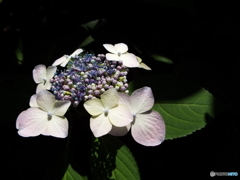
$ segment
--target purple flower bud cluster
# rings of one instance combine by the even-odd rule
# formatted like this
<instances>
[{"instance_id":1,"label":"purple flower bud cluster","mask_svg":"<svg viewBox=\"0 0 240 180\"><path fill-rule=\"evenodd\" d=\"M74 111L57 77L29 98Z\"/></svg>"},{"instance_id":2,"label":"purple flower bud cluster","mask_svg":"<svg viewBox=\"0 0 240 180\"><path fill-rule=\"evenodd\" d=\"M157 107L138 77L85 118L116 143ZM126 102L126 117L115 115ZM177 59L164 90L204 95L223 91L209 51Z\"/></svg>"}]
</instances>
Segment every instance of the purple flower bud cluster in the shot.
<instances>
[{"instance_id":1,"label":"purple flower bud cluster","mask_svg":"<svg viewBox=\"0 0 240 180\"><path fill-rule=\"evenodd\" d=\"M104 92L110 88L115 88L120 92L124 92L128 93L128 85L126 77L128 73L128 68L123 65L121 61L110 61L106 60L105 55L101 54L97 56L93 54L89 54L81 54L72 58L68 63L67 69L60 71L59 69L50 81L52 85L51 90L55 96L57 100L70 100L76 108L81 101L86 101L95 97L99 97Z\"/></svg>"}]
</instances>

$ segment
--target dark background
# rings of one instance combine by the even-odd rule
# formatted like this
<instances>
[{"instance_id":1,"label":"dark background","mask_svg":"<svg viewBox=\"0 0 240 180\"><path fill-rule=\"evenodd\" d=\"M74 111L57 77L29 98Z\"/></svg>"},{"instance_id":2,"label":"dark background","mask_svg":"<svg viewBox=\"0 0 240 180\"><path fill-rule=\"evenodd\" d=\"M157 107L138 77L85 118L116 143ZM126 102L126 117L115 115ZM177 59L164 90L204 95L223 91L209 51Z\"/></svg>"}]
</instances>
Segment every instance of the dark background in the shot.
<instances>
[{"instance_id":1,"label":"dark background","mask_svg":"<svg viewBox=\"0 0 240 180\"><path fill-rule=\"evenodd\" d=\"M6 175L10 179L39 180L61 178L64 166L61 171L54 167L65 161L74 159L76 169L80 172L88 173L88 160L84 154L89 153L91 134L87 122L75 121L70 142L70 149L64 150L69 138L63 139L41 136L34 138L23 138L18 136L15 124L18 114L29 107L28 103L30 96L35 92L35 85L32 79L32 69L39 64L51 65L54 60L65 54L71 54L90 33L95 40L85 48L98 53L105 52L102 46L103 43L113 43L123 42L127 44L133 53L139 53L134 47L143 52L140 56L146 64L152 67L153 71L134 70L129 79L157 73L174 75L191 79L199 83L210 92L226 106L205 128L186 137L173 140L168 140L156 147L145 147L135 143L130 134L121 139L130 149L137 161L142 179L171 179L179 177L209 177L210 171L221 172L236 172L240 173L239 168L240 137L239 132L239 70L240 66L239 59L240 40L239 11L236 1L195 1L185 0L180 2L176 1L139 1L67 1L61 2L52 0L48 1L34 1L2 0L0 4L0 55L1 69L0 73L1 87L1 111L0 115L1 125L1 153L2 175ZM81 25L90 21L105 18L106 22L100 24L92 30L86 30ZM156 61L150 56L157 53L172 60L174 64L168 64ZM77 115L73 113L65 115L77 119ZM55 176L49 175L56 170L60 175ZM20 51L24 58L16 56ZM66 151L68 155L67 160L63 156Z\"/></svg>"}]
</instances>

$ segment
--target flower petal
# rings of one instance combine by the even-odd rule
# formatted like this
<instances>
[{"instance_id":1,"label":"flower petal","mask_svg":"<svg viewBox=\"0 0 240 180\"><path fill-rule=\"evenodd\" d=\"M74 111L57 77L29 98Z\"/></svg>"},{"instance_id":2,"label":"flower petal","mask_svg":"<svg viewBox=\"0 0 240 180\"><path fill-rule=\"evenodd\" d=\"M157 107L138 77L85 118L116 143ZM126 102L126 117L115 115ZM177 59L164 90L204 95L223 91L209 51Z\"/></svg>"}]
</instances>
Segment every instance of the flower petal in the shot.
<instances>
[{"instance_id":1,"label":"flower petal","mask_svg":"<svg viewBox=\"0 0 240 180\"><path fill-rule=\"evenodd\" d=\"M48 91L47 90L44 90L40 91L37 95L36 101L39 107L45 111L46 112L51 113L53 109L54 105L56 101L54 95Z\"/></svg>"},{"instance_id":2,"label":"flower petal","mask_svg":"<svg viewBox=\"0 0 240 180\"><path fill-rule=\"evenodd\" d=\"M68 122L66 118L65 117L61 117L55 116L53 115L51 120L48 121L47 127L45 131L41 133L43 135L52 136L60 138L64 138L67 137L68 133Z\"/></svg>"},{"instance_id":3,"label":"flower petal","mask_svg":"<svg viewBox=\"0 0 240 180\"><path fill-rule=\"evenodd\" d=\"M111 130L108 134L115 136L123 136L127 134L131 127L131 122L129 125L122 127L117 127L113 125L112 124L112 129Z\"/></svg>"},{"instance_id":4,"label":"flower petal","mask_svg":"<svg viewBox=\"0 0 240 180\"><path fill-rule=\"evenodd\" d=\"M139 65L139 63L135 55L131 53L125 53L127 54L123 54L120 56L120 60L124 63L122 64L128 67L138 67Z\"/></svg>"},{"instance_id":5,"label":"flower petal","mask_svg":"<svg viewBox=\"0 0 240 180\"><path fill-rule=\"evenodd\" d=\"M45 84L45 88L46 90L50 90L52 85L50 82L51 81L46 81Z\"/></svg>"},{"instance_id":6,"label":"flower petal","mask_svg":"<svg viewBox=\"0 0 240 180\"><path fill-rule=\"evenodd\" d=\"M96 116L104 112L105 109L103 105L102 104L101 100L97 98L93 98L93 99L86 101L83 105L89 114L90 114L94 116Z\"/></svg>"},{"instance_id":7,"label":"flower petal","mask_svg":"<svg viewBox=\"0 0 240 180\"><path fill-rule=\"evenodd\" d=\"M36 100L37 95L35 94L31 96L30 101L29 103L30 107L38 107Z\"/></svg>"},{"instance_id":8,"label":"flower petal","mask_svg":"<svg viewBox=\"0 0 240 180\"><path fill-rule=\"evenodd\" d=\"M111 131L112 125L109 120L108 117L103 114L105 113L103 113L98 116L94 116L90 118L90 127L95 137L99 137L105 135L105 134L109 133L110 129Z\"/></svg>"},{"instance_id":9,"label":"flower petal","mask_svg":"<svg viewBox=\"0 0 240 180\"><path fill-rule=\"evenodd\" d=\"M64 54L63 56L59 58L56 60L55 61L52 65L53 66L57 66L63 63L67 58L66 54L65 56Z\"/></svg>"},{"instance_id":10,"label":"flower petal","mask_svg":"<svg viewBox=\"0 0 240 180\"><path fill-rule=\"evenodd\" d=\"M150 111L147 113L141 114L137 114L135 121L132 124L132 129L131 131L132 135L136 142L137 142L140 144L147 146L156 146L160 144L164 141L165 137L165 125L164 121L162 117L158 112L154 111Z\"/></svg>"},{"instance_id":11,"label":"flower petal","mask_svg":"<svg viewBox=\"0 0 240 180\"><path fill-rule=\"evenodd\" d=\"M119 44L115 44L114 46L118 54L118 52L124 53L128 51L128 46L126 44L122 43L117 43Z\"/></svg>"},{"instance_id":12,"label":"flower petal","mask_svg":"<svg viewBox=\"0 0 240 180\"><path fill-rule=\"evenodd\" d=\"M54 107L52 113L53 114L59 116L64 116L64 115L68 109L71 104L71 102L67 100L59 100L61 101L56 101L54 105Z\"/></svg>"},{"instance_id":13,"label":"flower petal","mask_svg":"<svg viewBox=\"0 0 240 180\"><path fill-rule=\"evenodd\" d=\"M43 82L43 79L46 79L46 66L41 64L36 66L35 67L33 70L33 78L35 82L35 83L39 83Z\"/></svg>"},{"instance_id":14,"label":"flower petal","mask_svg":"<svg viewBox=\"0 0 240 180\"><path fill-rule=\"evenodd\" d=\"M46 77L47 75L46 80L48 80L49 81L54 75L57 69L57 67L55 66L49 66L46 71Z\"/></svg>"},{"instance_id":15,"label":"flower petal","mask_svg":"<svg viewBox=\"0 0 240 180\"><path fill-rule=\"evenodd\" d=\"M114 54L107 53L106 55L106 59L110 61L120 61L120 57L118 55Z\"/></svg>"},{"instance_id":16,"label":"flower petal","mask_svg":"<svg viewBox=\"0 0 240 180\"><path fill-rule=\"evenodd\" d=\"M132 107L134 112L134 114L139 113L141 113L150 110L154 104L154 99L151 88L149 87L144 87L136 90L132 93L130 98L131 98Z\"/></svg>"},{"instance_id":17,"label":"flower petal","mask_svg":"<svg viewBox=\"0 0 240 180\"><path fill-rule=\"evenodd\" d=\"M119 100L119 98L117 90L114 88L110 88L101 95L101 100L104 107L104 108L108 110L112 108L118 104Z\"/></svg>"},{"instance_id":18,"label":"flower petal","mask_svg":"<svg viewBox=\"0 0 240 180\"><path fill-rule=\"evenodd\" d=\"M66 57L66 58L60 65L61 67L65 67L71 58L71 56L70 56Z\"/></svg>"},{"instance_id":19,"label":"flower petal","mask_svg":"<svg viewBox=\"0 0 240 180\"><path fill-rule=\"evenodd\" d=\"M36 94L38 94L40 91L45 90L46 90L46 83L44 86L44 83L39 83L37 86L36 90Z\"/></svg>"},{"instance_id":20,"label":"flower petal","mask_svg":"<svg viewBox=\"0 0 240 180\"><path fill-rule=\"evenodd\" d=\"M133 113L134 113L132 106L131 99L129 95L128 94L119 92L118 94L119 96L119 104L123 104L124 105Z\"/></svg>"},{"instance_id":21,"label":"flower petal","mask_svg":"<svg viewBox=\"0 0 240 180\"><path fill-rule=\"evenodd\" d=\"M37 136L44 132L47 127L48 121L47 117L47 113L38 108L34 107L33 108L29 108L29 109L23 112L18 116L16 125L18 130L18 134L24 137Z\"/></svg>"},{"instance_id":22,"label":"flower petal","mask_svg":"<svg viewBox=\"0 0 240 180\"><path fill-rule=\"evenodd\" d=\"M112 44L103 44L104 48L108 51L114 54L117 54L117 52L115 48Z\"/></svg>"},{"instance_id":23,"label":"flower petal","mask_svg":"<svg viewBox=\"0 0 240 180\"><path fill-rule=\"evenodd\" d=\"M121 104L117 105L119 106L113 108L109 110L108 115L110 122L114 125L118 127L122 127L127 125L132 122L133 118L133 116L129 109L125 106Z\"/></svg>"},{"instance_id":24,"label":"flower petal","mask_svg":"<svg viewBox=\"0 0 240 180\"><path fill-rule=\"evenodd\" d=\"M83 52L83 50L82 49L78 49L74 51L70 56L74 57L75 56Z\"/></svg>"}]
</instances>

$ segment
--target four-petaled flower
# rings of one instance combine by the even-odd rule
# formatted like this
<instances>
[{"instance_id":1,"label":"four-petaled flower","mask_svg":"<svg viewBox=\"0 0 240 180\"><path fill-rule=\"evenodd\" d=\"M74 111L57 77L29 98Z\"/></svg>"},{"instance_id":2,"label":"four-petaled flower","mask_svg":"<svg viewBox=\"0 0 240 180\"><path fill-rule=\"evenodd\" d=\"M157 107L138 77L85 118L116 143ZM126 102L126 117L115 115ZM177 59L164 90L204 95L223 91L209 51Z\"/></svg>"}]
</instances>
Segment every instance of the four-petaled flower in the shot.
<instances>
[{"instance_id":1,"label":"four-petaled flower","mask_svg":"<svg viewBox=\"0 0 240 180\"><path fill-rule=\"evenodd\" d=\"M103 45L107 51L111 52L106 54L106 59L110 61L122 61L123 65L127 66L128 67L138 67L139 65L139 63L135 55L127 52L128 50L128 46L126 44L122 43L117 43L119 44L115 44L114 46L110 44L103 44Z\"/></svg>"},{"instance_id":2,"label":"four-petaled flower","mask_svg":"<svg viewBox=\"0 0 240 180\"><path fill-rule=\"evenodd\" d=\"M127 106L130 110L131 111L134 118L134 119L131 123L131 124L125 127L113 127L109 134L117 136L121 136L126 134L131 127L131 133L136 142L143 145L148 146L155 146L160 144L164 141L165 137L165 124L163 119L161 115L157 112L150 109L152 108L154 103L154 99L151 88L147 87L143 87L134 91L130 96L124 93L119 93L119 104L123 104Z\"/></svg>"},{"instance_id":3,"label":"four-petaled flower","mask_svg":"<svg viewBox=\"0 0 240 180\"><path fill-rule=\"evenodd\" d=\"M18 134L24 137L28 137L42 135L52 136L56 137L63 138L67 137L68 133L68 122L64 115L71 103L70 101L56 101L54 95L50 93L50 92L46 90L41 90L37 95L33 95L30 100L30 108L25 111L21 112L17 118L16 125L17 130L18 128Z\"/></svg>"},{"instance_id":4,"label":"four-petaled flower","mask_svg":"<svg viewBox=\"0 0 240 180\"><path fill-rule=\"evenodd\" d=\"M93 116L90 119L90 127L95 137L99 137L109 133L112 128L112 126L121 127L128 125L133 119L132 113L129 110L126 106L119 104L118 105L119 100L118 91L114 88L110 88L110 89L106 91L101 95L101 99L95 98L92 99L85 102L84 105L85 109Z\"/></svg>"},{"instance_id":5,"label":"four-petaled flower","mask_svg":"<svg viewBox=\"0 0 240 180\"><path fill-rule=\"evenodd\" d=\"M42 65L37 65L33 70L33 78L36 84L37 83L38 85L36 91L36 93L40 92L42 90L50 90L51 86L50 80L54 75L57 69L57 67L53 66L49 66L46 70L46 66L41 64Z\"/></svg>"},{"instance_id":6,"label":"four-petaled flower","mask_svg":"<svg viewBox=\"0 0 240 180\"><path fill-rule=\"evenodd\" d=\"M72 54L68 56L69 55L64 55L58 59L56 60L55 61L52 65L52 66L56 66L61 65L59 66L65 67L67 63L68 63L71 58L72 57L76 57L74 56L78 55L84 51L82 49L78 49L76 50L72 53Z\"/></svg>"}]
</instances>

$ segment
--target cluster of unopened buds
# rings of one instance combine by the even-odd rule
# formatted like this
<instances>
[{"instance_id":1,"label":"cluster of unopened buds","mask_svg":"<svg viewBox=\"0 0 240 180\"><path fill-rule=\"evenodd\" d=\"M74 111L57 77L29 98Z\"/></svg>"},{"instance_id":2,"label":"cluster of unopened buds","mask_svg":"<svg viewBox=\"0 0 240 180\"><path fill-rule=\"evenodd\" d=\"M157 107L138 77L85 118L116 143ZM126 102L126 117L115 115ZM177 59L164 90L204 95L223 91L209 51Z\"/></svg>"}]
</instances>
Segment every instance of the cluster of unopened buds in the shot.
<instances>
[{"instance_id":1,"label":"cluster of unopened buds","mask_svg":"<svg viewBox=\"0 0 240 180\"><path fill-rule=\"evenodd\" d=\"M63 138L68 136L68 120L64 116L70 105L75 107L79 106L80 102L84 102L83 106L91 116L90 121L90 127L95 137L100 137L104 135L109 134L116 136L123 136L131 129L132 137L139 143L146 146L155 146L160 144L165 138L165 124L161 115L157 112L151 109L154 104L154 99L152 91L150 87L145 87L135 90L131 95L128 95L128 86L127 75L130 68L143 68L147 70L151 70L146 64L142 63L140 58L131 53L128 53L128 46L122 42L114 45L108 44L103 45L109 53L96 55L87 53L83 53L83 49L78 49L69 56L65 55L55 61L52 66L38 65L33 69L33 79L37 84L36 93L30 99L30 108L20 113L15 124L18 130L18 134L24 137L31 137L41 135L39 134Z\"/></svg>"}]
</instances>

